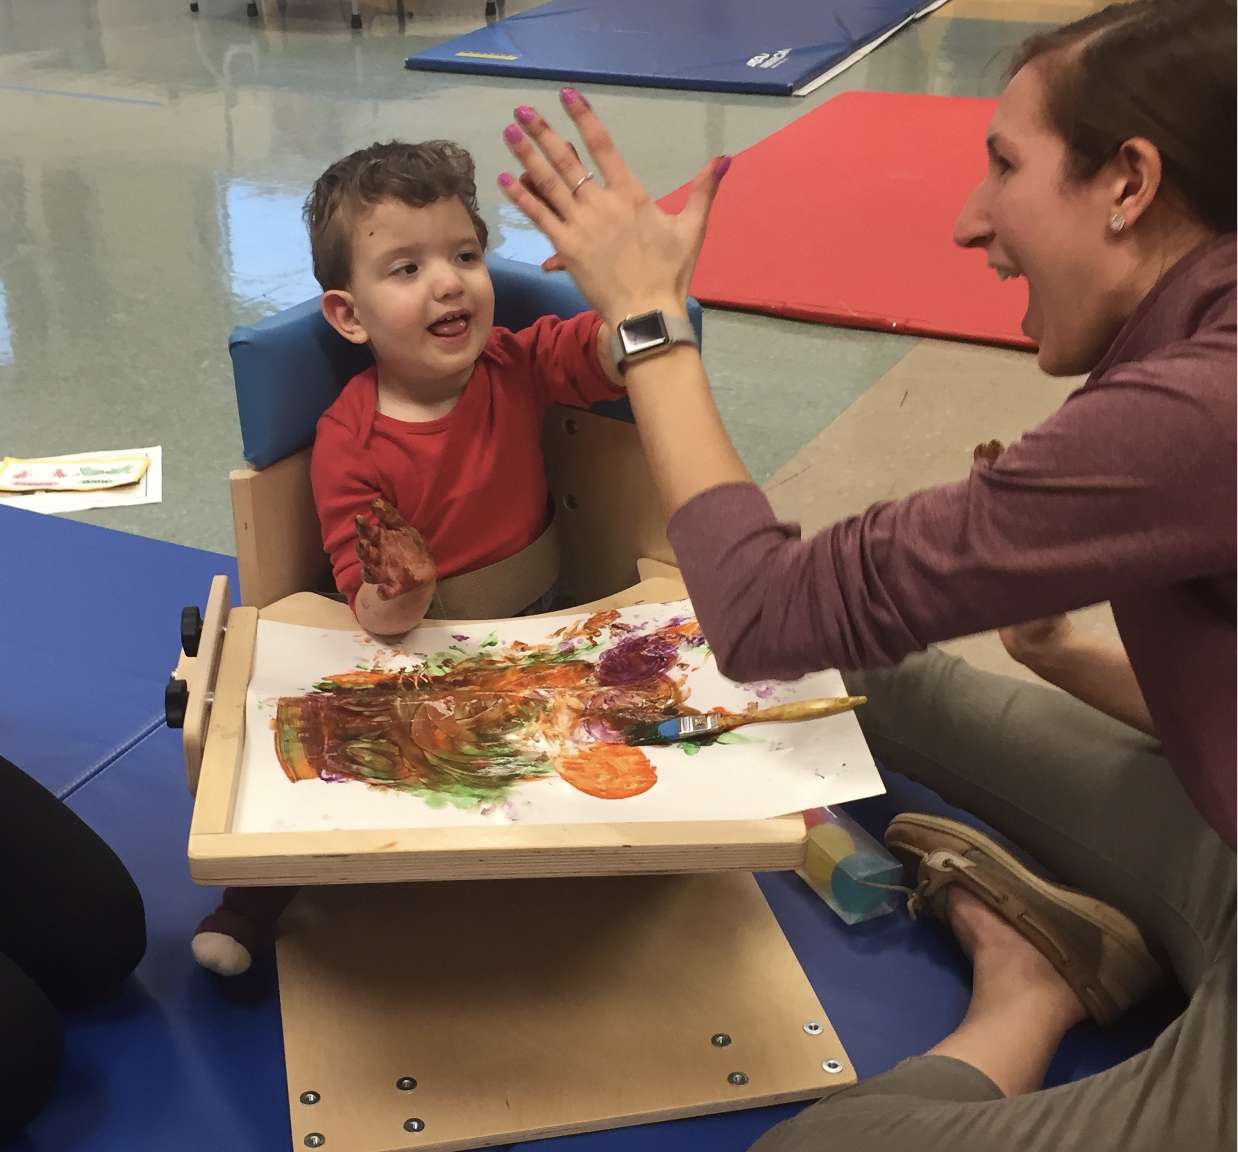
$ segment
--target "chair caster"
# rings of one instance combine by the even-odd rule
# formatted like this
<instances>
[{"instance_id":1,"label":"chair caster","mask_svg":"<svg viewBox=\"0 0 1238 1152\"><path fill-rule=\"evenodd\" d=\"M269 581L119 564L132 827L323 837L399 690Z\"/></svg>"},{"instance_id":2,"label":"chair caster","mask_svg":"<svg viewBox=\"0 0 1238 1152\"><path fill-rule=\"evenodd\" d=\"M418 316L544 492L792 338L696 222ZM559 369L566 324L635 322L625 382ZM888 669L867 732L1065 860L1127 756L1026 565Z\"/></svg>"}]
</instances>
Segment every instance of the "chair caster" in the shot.
<instances>
[{"instance_id":1,"label":"chair caster","mask_svg":"<svg viewBox=\"0 0 1238 1152\"><path fill-rule=\"evenodd\" d=\"M258 4L254 0L250 0L246 9L246 15L251 18L256 18L259 14Z\"/></svg>"},{"instance_id":2,"label":"chair caster","mask_svg":"<svg viewBox=\"0 0 1238 1152\"><path fill-rule=\"evenodd\" d=\"M352 30L361 30L363 26L362 21L362 16L358 13L352 13L350 22Z\"/></svg>"},{"instance_id":3,"label":"chair caster","mask_svg":"<svg viewBox=\"0 0 1238 1152\"><path fill-rule=\"evenodd\" d=\"M199 13L199 4L196 0L192 0L189 6L190 13Z\"/></svg>"}]
</instances>

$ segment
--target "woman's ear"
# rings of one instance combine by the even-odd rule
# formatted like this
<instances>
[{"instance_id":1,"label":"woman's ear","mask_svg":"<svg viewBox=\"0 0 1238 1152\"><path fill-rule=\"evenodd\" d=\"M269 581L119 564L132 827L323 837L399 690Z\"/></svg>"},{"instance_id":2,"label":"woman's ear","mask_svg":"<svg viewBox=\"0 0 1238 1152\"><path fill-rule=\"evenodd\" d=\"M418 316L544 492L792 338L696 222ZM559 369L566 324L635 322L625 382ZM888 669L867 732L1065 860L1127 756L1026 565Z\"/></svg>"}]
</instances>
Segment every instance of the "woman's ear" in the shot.
<instances>
[{"instance_id":1,"label":"woman's ear","mask_svg":"<svg viewBox=\"0 0 1238 1152\"><path fill-rule=\"evenodd\" d=\"M1161 186L1163 167L1159 150L1147 138L1133 137L1125 142L1109 165L1113 175L1113 194L1112 213L1123 218L1127 226L1134 224L1151 206Z\"/></svg>"},{"instance_id":2,"label":"woman's ear","mask_svg":"<svg viewBox=\"0 0 1238 1152\"><path fill-rule=\"evenodd\" d=\"M356 314L354 302L350 292L332 289L323 293L320 306L323 316L332 327L353 344L368 344L368 335Z\"/></svg>"}]
</instances>

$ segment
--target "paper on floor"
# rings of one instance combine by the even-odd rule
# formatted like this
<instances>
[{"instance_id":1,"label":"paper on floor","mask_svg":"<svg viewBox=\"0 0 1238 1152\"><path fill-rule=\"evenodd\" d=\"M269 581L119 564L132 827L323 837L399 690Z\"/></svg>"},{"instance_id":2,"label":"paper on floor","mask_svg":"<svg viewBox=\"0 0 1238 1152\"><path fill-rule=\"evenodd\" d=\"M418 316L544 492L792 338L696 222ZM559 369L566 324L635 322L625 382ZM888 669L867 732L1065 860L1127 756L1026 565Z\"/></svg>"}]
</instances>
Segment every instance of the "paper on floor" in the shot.
<instances>
[{"instance_id":1,"label":"paper on floor","mask_svg":"<svg viewBox=\"0 0 1238 1152\"><path fill-rule=\"evenodd\" d=\"M76 474L79 478L83 463L106 466L108 462L129 461L145 459L150 462L140 472L136 481L118 486L80 490L12 492L0 490L0 505L45 513L61 513L162 502L162 460L161 445L143 448L78 453L19 461L5 459L6 470L0 473L0 489L5 486L4 476L11 473L15 476L23 465L32 466L31 471L63 465L64 480L72 483ZM27 478L38 480L47 478L40 475ZM89 481L97 477L83 477Z\"/></svg>"}]
</instances>

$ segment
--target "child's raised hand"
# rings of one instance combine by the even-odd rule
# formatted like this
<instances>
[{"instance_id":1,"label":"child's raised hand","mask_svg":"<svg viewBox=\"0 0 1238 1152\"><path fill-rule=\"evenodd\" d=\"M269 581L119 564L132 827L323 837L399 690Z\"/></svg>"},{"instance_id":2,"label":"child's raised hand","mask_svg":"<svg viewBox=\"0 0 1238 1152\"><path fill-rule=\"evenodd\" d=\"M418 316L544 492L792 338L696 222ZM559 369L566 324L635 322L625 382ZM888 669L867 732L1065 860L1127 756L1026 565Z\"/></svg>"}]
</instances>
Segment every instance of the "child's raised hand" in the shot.
<instances>
[{"instance_id":1,"label":"child's raised hand","mask_svg":"<svg viewBox=\"0 0 1238 1152\"><path fill-rule=\"evenodd\" d=\"M363 515L357 515L355 521L358 538L356 553L362 564L362 577L365 582L374 585L379 599L390 600L413 591L424 590L433 585L437 577L435 562L426 542L419 532L401 516L397 510L380 498L372 501L370 507L377 522L372 524Z\"/></svg>"}]
</instances>

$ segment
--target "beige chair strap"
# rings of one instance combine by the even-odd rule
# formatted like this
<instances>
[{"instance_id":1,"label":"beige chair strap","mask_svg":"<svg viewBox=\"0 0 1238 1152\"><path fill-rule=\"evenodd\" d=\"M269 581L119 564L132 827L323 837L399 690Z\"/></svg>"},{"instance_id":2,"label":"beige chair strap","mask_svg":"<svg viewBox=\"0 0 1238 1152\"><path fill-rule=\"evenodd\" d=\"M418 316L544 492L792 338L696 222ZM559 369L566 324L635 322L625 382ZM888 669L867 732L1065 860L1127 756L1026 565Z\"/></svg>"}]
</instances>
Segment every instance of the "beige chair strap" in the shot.
<instances>
[{"instance_id":1,"label":"beige chair strap","mask_svg":"<svg viewBox=\"0 0 1238 1152\"><path fill-rule=\"evenodd\" d=\"M438 581L435 595L425 616L432 619L477 620L510 618L526 608L550 589L559 576L560 558L555 527L553 521L535 541L513 556L480 569Z\"/></svg>"}]
</instances>

